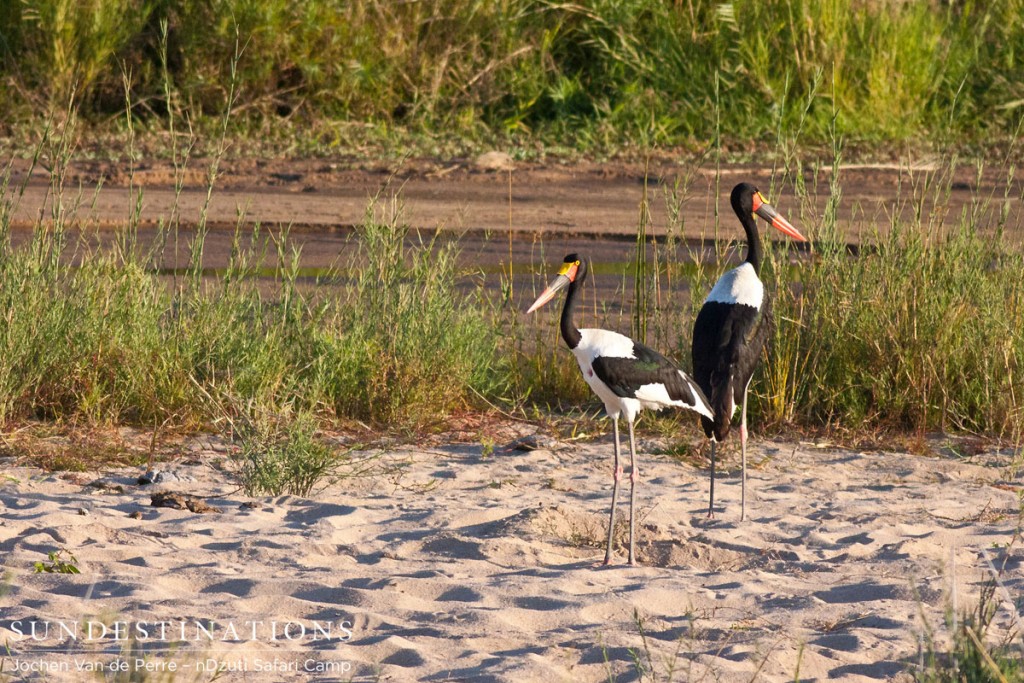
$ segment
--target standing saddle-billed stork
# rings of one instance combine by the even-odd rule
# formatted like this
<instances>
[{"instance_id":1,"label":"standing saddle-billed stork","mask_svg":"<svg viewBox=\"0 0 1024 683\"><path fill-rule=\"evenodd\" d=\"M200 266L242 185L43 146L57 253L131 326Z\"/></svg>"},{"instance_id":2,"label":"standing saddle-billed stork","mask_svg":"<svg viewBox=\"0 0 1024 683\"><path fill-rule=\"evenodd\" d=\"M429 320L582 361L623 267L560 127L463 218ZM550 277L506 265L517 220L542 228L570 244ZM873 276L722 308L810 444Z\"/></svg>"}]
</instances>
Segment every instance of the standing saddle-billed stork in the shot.
<instances>
[{"instance_id":1,"label":"standing saddle-billed stork","mask_svg":"<svg viewBox=\"0 0 1024 683\"><path fill-rule=\"evenodd\" d=\"M738 403L742 405L740 435L742 457L741 492L741 520L745 519L746 459L747 425L746 417L748 388L772 325L771 302L758 275L762 256L762 249L754 216L759 216L781 232L798 241L806 241L805 237L773 208L753 184L741 183L732 189L731 204L745 231L748 245L747 256L742 264L722 275L705 300L694 324L692 343L693 377L710 401L714 412L713 417L702 417L701 421L705 434L711 441L711 471L709 517L713 517L716 443L724 440L729 432L732 418Z\"/></svg>"},{"instance_id":2,"label":"standing saddle-billed stork","mask_svg":"<svg viewBox=\"0 0 1024 683\"><path fill-rule=\"evenodd\" d=\"M713 419L713 413L705 396L694 381L658 352L619 333L601 329L578 329L573 320L576 297L587 276L588 261L574 253L566 256L557 276L526 312L531 313L552 299L558 291L567 287L568 291L561 314L560 328L563 339L576 358L586 382L604 403L605 409L613 424L614 448L613 492L604 565L609 564L611 559L615 517L620 482L623 472L620 462L619 416L623 415L628 425L631 466L630 523L628 563L635 566L634 513L637 481L639 476L635 452L634 421L643 408L658 410L669 407L692 409L707 419Z\"/></svg>"}]
</instances>

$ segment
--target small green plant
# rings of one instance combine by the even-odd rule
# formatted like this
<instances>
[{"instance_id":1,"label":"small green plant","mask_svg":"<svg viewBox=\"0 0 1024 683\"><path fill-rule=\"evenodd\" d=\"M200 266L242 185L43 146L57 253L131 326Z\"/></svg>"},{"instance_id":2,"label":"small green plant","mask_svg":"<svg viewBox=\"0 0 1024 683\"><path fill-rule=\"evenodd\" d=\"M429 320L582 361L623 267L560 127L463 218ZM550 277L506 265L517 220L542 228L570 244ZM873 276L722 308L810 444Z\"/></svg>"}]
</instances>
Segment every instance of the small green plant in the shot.
<instances>
[{"instance_id":1,"label":"small green plant","mask_svg":"<svg viewBox=\"0 0 1024 683\"><path fill-rule=\"evenodd\" d=\"M249 495L269 495L276 496L286 493L299 496L308 496L318 484L336 468L339 459L331 448L317 438L315 417L307 412L293 413L290 408L275 415L264 409L253 408L245 419L235 419L236 436L241 446L241 479L244 490Z\"/></svg>"},{"instance_id":2,"label":"small green plant","mask_svg":"<svg viewBox=\"0 0 1024 683\"><path fill-rule=\"evenodd\" d=\"M69 551L65 549L48 552L48 560L44 561L38 561L34 563L34 573L43 573L78 574L81 573L77 565L78 561L76 557Z\"/></svg>"},{"instance_id":3,"label":"small green plant","mask_svg":"<svg viewBox=\"0 0 1024 683\"><path fill-rule=\"evenodd\" d=\"M672 683L676 681L698 681L706 679L712 671L695 666L692 655L695 647L697 624L697 618L692 612L687 614L686 626L675 639L675 648L670 651L659 651L653 647L660 641L649 637L647 621L638 609L633 609L633 622L640 639L640 648L629 647L626 652L633 672L627 675L628 680L637 680L643 683ZM609 683L620 680L616 666L617 662L613 660L607 647L601 643L606 675Z\"/></svg>"}]
</instances>

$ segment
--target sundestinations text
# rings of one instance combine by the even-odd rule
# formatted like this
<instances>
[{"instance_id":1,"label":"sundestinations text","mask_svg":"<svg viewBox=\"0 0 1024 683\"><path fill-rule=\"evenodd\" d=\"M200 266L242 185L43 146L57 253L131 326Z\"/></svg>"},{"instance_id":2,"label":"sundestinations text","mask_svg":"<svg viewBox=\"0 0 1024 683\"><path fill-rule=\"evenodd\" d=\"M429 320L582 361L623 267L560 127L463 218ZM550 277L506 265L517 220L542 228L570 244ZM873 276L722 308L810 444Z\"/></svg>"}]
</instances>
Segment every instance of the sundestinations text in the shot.
<instances>
[{"instance_id":1,"label":"sundestinations text","mask_svg":"<svg viewBox=\"0 0 1024 683\"><path fill-rule=\"evenodd\" d=\"M109 623L87 620L83 622L17 620L7 623L7 630L13 634L13 641L31 640L41 642L49 640L94 642L103 640L120 641L128 640L165 642L170 641L215 642L272 641L332 641L347 642L353 638L352 622L348 620L333 622L314 621L307 624L293 621L227 621L223 622L191 620L161 621L116 621Z\"/></svg>"}]
</instances>

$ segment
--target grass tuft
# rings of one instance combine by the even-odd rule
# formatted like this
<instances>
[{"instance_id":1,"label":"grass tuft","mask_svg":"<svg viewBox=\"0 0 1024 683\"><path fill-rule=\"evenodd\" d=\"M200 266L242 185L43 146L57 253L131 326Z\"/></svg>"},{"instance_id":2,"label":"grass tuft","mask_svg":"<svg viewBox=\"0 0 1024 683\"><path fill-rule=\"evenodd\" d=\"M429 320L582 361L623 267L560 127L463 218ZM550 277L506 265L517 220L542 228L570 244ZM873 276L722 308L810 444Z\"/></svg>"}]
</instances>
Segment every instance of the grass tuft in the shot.
<instances>
[{"instance_id":1,"label":"grass tuft","mask_svg":"<svg viewBox=\"0 0 1024 683\"><path fill-rule=\"evenodd\" d=\"M245 419L234 419L236 440L240 441L242 466L240 478L246 494L252 496L265 495L278 496L284 493L305 497L313 493L315 487L336 468L339 461L333 450L316 437L317 421L311 413L286 410L271 413L257 408Z\"/></svg>"},{"instance_id":2,"label":"grass tuft","mask_svg":"<svg viewBox=\"0 0 1024 683\"><path fill-rule=\"evenodd\" d=\"M314 374L326 399L339 415L395 428L420 428L438 423L452 411L465 407L472 394L494 395L504 383L505 366L497 352L497 331L489 325L485 309L456 290L457 244L415 234L403 221L401 200L394 198L385 203L373 202L356 234L358 242L354 283L344 305L329 324L312 333L317 356Z\"/></svg>"}]
</instances>

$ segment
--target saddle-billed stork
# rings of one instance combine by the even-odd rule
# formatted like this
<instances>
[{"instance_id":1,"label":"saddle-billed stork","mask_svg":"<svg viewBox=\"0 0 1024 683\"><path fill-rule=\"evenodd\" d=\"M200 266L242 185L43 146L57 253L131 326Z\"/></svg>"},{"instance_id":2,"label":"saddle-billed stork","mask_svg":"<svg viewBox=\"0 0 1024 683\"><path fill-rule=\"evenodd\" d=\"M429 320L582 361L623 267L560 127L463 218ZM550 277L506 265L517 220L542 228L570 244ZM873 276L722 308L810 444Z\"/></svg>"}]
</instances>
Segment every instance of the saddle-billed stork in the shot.
<instances>
[{"instance_id":1,"label":"saddle-billed stork","mask_svg":"<svg viewBox=\"0 0 1024 683\"><path fill-rule=\"evenodd\" d=\"M707 419L713 419L713 413L704 394L693 380L660 353L619 333L601 329L578 329L573 320L576 297L586 278L588 269L588 260L574 253L566 256L557 276L526 312L531 313L549 301L563 288L568 288L561 315L560 328L563 339L576 358L586 382L602 401L613 426L614 448L613 492L604 565L610 564L619 484L623 471L620 462L619 415L623 416L628 424L631 472L629 553L628 563L635 566L634 519L636 485L639 475L635 452L634 421L643 408L658 410L669 407L692 409Z\"/></svg>"},{"instance_id":2,"label":"saddle-billed stork","mask_svg":"<svg viewBox=\"0 0 1024 683\"><path fill-rule=\"evenodd\" d=\"M741 183L732 189L731 204L745 231L748 245L747 256L742 264L722 275L705 300L694 324L692 343L692 358L694 379L709 399L714 412L713 417L702 417L701 421L705 434L711 441L711 472L709 518L714 516L715 445L727 437L738 402L742 405L740 435L742 457L741 492L741 520L745 519L746 453L747 431L746 422L747 390L772 325L771 302L758 275L762 256L762 249L754 216L759 216L772 226L795 240L806 241L805 237L773 208L753 184Z\"/></svg>"}]
</instances>

